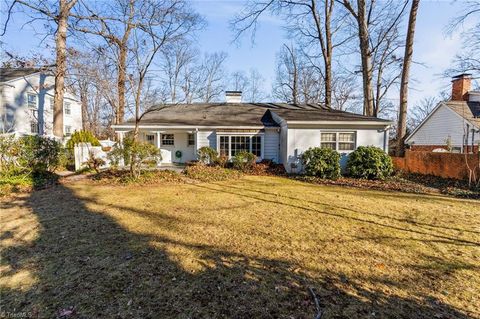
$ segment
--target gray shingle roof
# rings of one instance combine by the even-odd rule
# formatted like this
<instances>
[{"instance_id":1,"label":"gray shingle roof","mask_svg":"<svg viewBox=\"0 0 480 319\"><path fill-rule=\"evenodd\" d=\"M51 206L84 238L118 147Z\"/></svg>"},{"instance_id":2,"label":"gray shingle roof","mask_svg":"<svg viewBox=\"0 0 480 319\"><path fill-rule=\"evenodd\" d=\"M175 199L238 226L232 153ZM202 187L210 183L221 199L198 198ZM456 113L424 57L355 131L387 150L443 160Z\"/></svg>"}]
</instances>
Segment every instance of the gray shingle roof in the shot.
<instances>
[{"instance_id":1,"label":"gray shingle roof","mask_svg":"<svg viewBox=\"0 0 480 319\"><path fill-rule=\"evenodd\" d=\"M0 68L0 82L4 82L12 80L18 78L30 75L38 72L42 70L38 68Z\"/></svg>"},{"instance_id":2,"label":"gray shingle roof","mask_svg":"<svg viewBox=\"0 0 480 319\"><path fill-rule=\"evenodd\" d=\"M373 117L369 117L352 113L327 109L317 104L305 104L299 105L279 103L197 103L193 104L184 104L157 106L154 110L146 114L141 120L141 124L146 125L179 126L177 125L194 126L263 126L270 127L279 125L273 120L270 112L274 112L279 116L287 121L380 121L388 124L389 121ZM124 124L132 124L135 120L129 120Z\"/></svg>"},{"instance_id":3,"label":"gray shingle roof","mask_svg":"<svg viewBox=\"0 0 480 319\"><path fill-rule=\"evenodd\" d=\"M448 107L467 120L478 127L480 127L480 102L453 101L447 101L443 103Z\"/></svg>"}]
</instances>

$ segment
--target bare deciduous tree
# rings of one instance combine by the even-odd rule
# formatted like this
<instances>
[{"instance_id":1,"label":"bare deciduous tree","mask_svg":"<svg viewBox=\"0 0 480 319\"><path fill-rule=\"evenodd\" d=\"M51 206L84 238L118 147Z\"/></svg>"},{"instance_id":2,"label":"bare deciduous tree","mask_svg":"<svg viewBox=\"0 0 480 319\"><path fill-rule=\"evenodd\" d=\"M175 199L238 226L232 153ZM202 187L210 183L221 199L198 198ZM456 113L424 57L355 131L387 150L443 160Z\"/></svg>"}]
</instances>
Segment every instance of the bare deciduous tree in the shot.
<instances>
[{"instance_id":1,"label":"bare deciduous tree","mask_svg":"<svg viewBox=\"0 0 480 319\"><path fill-rule=\"evenodd\" d=\"M415 28L417 13L420 2L420 0L412 0L408 23L406 40L405 51L403 59L402 74L400 90L400 101L398 121L397 136L398 147L397 148L398 155L403 155L404 151L404 142L407 132L407 120L408 98L408 86L410 74L410 67L413 56L413 49Z\"/></svg>"},{"instance_id":2,"label":"bare deciduous tree","mask_svg":"<svg viewBox=\"0 0 480 319\"><path fill-rule=\"evenodd\" d=\"M65 77L67 69L67 42L68 20L71 16L72 9L76 4L78 0L59 0L57 5L47 1L39 0L30 1L18 0L14 0L11 4L5 24L5 31L10 16L11 10L15 4L19 4L33 13L33 15L41 16L45 18L56 25L55 38L55 80L54 103L53 126L53 134L58 137L63 137L64 128L63 125L63 103L65 83Z\"/></svg>"},{"instance_id":3,"label":"bare deciduous tree","mask_svg":"<svg viewBox=\"0 0 480 319\"><path fill-rule=\"evenodd\" d=\"M231 89L230 88L236 91L239 91L246 92L249 80L245 72L241 71L235 71L230 75L229 80L229 87L227 88Z\"/></svg>"},{"instance_id":4,"label":"bare deciduous tree","mask_svg":"<svg viewBox=\"0 0 480 319\"><path fill-rule=\"evenodd\" d=\"M197 68L198 76L198 81L196 84L196 94L199 100L205 103L209 103L219 98L223 93L225 86L224 82L226 75L224 64L228 54L224 52L205 53L199 68Z\"/></svg>"},{"instance_id":5,"label":"bare deciduous tree","mask_svg":"<svg viewBox=\"0 0 480 319\"><path fill-rule=\"evenodd\" d=\"M333 76L332 72L333 58L333 52L334 48L343 44L348 40L348 37L334 41L334 34L340 31L343 19L335 15L334 6L335 0L328 0L317 2L316 0L304 1L276 0L269 1L257 1L249 2L243 11L232 20L232 27L236 34L235 38L237 39L246 31L251 30L253 40L258 22L259 17L266 12L276 15L280 15L285 18L287 28L292 34L294 38L303 38L303 44L319 54L322 59L322 65L317 67L322 78L324 95L324 103L326 107L330 108L332 103L332 90ZM297 100L297 91L294 84L290 89L293 94L292 103ZM291 72L292 75L297 72Z\"/></svg>"},{"instance_id":6,"label":"bare deciduous tree","mask_svg":"<svg viewBox=\"0 0 480 319\"><path fill-rule=\"evenodd\" d=\"M422 99L412 107L409 113L407 124L407 129L412 130L420 124L432 111L440 100L436 97L426 97Z\"/></svg>"},{"instance_id":7,"label":"bare deciduous tree","mask_svg":"<svg viewBox=\"0 0 480 319\"><path fill-rule=\"evenodd\" d=\"M473 25L462 32L462 51L454 57L454 66L447 70L445 75L450 77L462 73L472 73L476 77L480 76L480 15L480 1L470 0L472 1L465 1L464 6L463 13L451 22L448 28L450 32L458 30L462 27L464 27L467 22L473 23Z\"/></svg>"},{"instance_id":8,"label":"bare deciduous tree","mask_svg":"<svg viewBox=\"0 0 480 319\"><path fill-rule=\"evenodd\" d=\"M395 50L390 50L390 47L393 42L392 34L395 35L398 26L404 15L408 0L398 2L394 0L390 0L380 3L376 1L357 0L355 4L349 0L339 0L347 11L348 11L355 22L355 26L358 37L359 50L361 61L361 68L363 88L363 111L365 115L375 116L374 72L375 68L381 73L377 73L377 83L382 83L378 78L382 79L382 68L375 67L374 62L383 62L388 61L388 56L381 57L388 51L391 55ZM378 58L374 61L374 56L379 49L384 52L378 54ZM382 91L377 88L377 93ZM386 45L385 42L390 42L390 44Z\"/></svg>"}]
</instances>

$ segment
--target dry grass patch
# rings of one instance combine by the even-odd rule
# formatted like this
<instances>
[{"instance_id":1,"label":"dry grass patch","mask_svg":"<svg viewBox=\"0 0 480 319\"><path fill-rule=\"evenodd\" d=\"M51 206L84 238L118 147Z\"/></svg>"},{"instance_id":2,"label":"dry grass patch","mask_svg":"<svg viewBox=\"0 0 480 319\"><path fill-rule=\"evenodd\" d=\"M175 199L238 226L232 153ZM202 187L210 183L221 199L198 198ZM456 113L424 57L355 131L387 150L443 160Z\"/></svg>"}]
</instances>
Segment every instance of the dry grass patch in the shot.
<instances>
[{"instance_id":1,"label":"dry grass patch","mask_svg":"<svg viewBox=\"0 0 480 319\"><path fill-rule=\"evenodd\" d=\"M2 217L12 222L2 224L2 278L0 282L2 310L22 310L44 317L55 317L64 309L74 309L72 317L133 318L164 317L187 318L313 318L316 309L307 289L314 289L324 313L322 318L479 318L480 290L480 219L479 202L442 197L355 189L310 184L279 177L243 177L235 180L211 183L152 185L119 187L83 181L40 191L14 201L1 203ZM14 279L29 275L30 281L22 286Z\"/></svg>"}]
</instances>

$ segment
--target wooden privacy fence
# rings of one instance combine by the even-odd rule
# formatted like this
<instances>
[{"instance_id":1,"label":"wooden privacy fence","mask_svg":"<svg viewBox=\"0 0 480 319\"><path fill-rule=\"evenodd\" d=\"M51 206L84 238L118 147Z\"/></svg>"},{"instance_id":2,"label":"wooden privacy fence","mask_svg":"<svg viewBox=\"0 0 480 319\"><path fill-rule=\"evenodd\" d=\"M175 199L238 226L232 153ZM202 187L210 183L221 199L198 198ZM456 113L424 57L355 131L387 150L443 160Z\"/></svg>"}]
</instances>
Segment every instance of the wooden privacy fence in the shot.
<instances>
[{"instance_id":1,"label":"wooden privacy fence","mask_svg":"<svg viewBox=\"0 0 480 319\"><path fill-rule=\"evenodd\" d=\"M424 151L413 151L407 150L404 157L392 157L395 168L406 172L437 176L446 178L450 178L462 180L468 180L472 169L475 174L475 177L478 179L480 175L479 160L479 154L440 153Z\"/></svg>"}]
</instances>

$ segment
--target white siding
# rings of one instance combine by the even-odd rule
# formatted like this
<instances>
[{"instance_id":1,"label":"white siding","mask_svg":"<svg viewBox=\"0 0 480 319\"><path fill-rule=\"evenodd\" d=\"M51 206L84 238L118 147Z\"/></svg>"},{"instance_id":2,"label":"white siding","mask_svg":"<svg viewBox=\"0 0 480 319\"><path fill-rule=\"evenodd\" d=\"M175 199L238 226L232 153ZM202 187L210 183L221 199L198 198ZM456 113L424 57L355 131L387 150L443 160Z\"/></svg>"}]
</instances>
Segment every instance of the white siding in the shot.
<instances>
[{"instance_id":1,"label":"white siding","mask_svg":"<svg viewBox=\"0 0 480 319\"><path fill-rule=\"evenodd\" d=\"M274 128L276 129L267 129L265 130L264 141L264 154L263 158L273 160L274 162L278 162L279 160L279 138L280 140L278 129Z\"/></svg>"},{"instance_id":2,"label":"white siding","mask_svg":"<svg viewBox=\"0 0 480 319\"><path fill-rule=\"evenodd\" d=\"M282 161L288 172L299 172L302 170L301 163L301 156L304 151L311 147L320 147L320 134L322 131L335 132L343 131L356 133L356 147L361 146L375 146L387 151L385 143L385 132L378 128L370 128L341 127L337 128L289 128L287 134L287 150L286 161ZM342 152L341 164L344 168L348 157L348 152ZM297 165L296 171L292 171L291 167L292 163Z\"/></svg>"},{"instance_id":3,"label":"white siding","mask_svg":"<svg viewBox=\"0 0 480 319\"><path fill-rule=\"evenodd\" d=\"M2 117L1 129L21 135L30 134L32 121L39 122L39 134L44 135L52 136L53 120L53 114L50 104L50 99L54 94L54 77L51 75L34 74L29 76L15 80L9 82L3 86L3 97L1 102L2 112L8 115ZM82 121L81 108L80 104L72 94L65 92L65 101L70 102L71 108L71 115L64 115L64 125L70 125L73 131L82 129ZM35 94L37 97L37 112L35 116L32 113L32 109L27 106L27 93Z\"/></svg>"},{"instance_id":4,"label":"white siding","mask_svg":"<svg viewBox=\"0 0 480 319\"><path fill-rule=\"evenodd\" d=\"M215 149L216 149L216 135L215 131L211 130L207 131L198 131L197 134L197 150L202 147L207 146L211 147Z\"/></svg>"},{"instance_id":5,"label":"white siding","mask_svg":"<svg viewBox=\"0 0 480 319\"><path fill-rule=\"evenodd\" d=\"M142 131L140 134L140 138L144 141L146 141L146 135L155 135L154 145L160 145L160 147L162 158L161 163L165 164L168 163L184 163L195 159L196 155L195 146L188 146L188 132L171 132L165 131L164 134L174 134L174 145L161 145L161 135L156 133L155 131ZM176 155L177 150L182 152L182 157L177 159ZM160 138L160 141L156 139Z\"/></svg>"},{"instance_id":6,"label":"white siding","mask_svg":"<svg viewBox=\"0 0 480 319\"><path fill-rule=\"evenodd\" d=\"M452 146L462 146L463 142L464 126L466 123L459 115L445 105L440 105L434 112L418 129L414 134L407 139L407 144L424 145L446 145L446 142L449 137L451 138Z\"/></svg>"}]
</instances>

